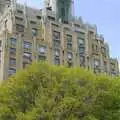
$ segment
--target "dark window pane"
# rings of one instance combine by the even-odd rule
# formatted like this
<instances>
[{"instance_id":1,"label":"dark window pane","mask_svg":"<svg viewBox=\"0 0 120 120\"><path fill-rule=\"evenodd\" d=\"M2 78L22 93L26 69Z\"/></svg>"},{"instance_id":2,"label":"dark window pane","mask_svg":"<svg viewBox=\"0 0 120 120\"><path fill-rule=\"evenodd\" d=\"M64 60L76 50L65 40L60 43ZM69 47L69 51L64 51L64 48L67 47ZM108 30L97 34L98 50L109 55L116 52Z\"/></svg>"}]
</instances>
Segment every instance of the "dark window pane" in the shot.
<instances>
[{"instance_id":1,"label":"dark window pane","mask_svg":"<svg viewBox=\"0 0 120 120\"><path fill-rule=\"evenodd\" d=\"M10 54L15 55L16 53L16 49L14 48L10 48Z\"/></svg>"},{"instance_id":2,"label":"dark window pane","mask_svg":"<svg viewBox=\"0 0 120 120\"><path fill-rule=\"evenodd\" d=\"M32 43L24 41L24 49L30 50L32 46Z\"/></svg>"},{"instance_id":3,"label":"dark window pane","mask_svg":"<svg viewBox=\"0 0 120 120\"><path fill-rule=\"evenodd\" d=\"M10 76L16 73L16 69L12 68L11 67L8 71L8 75Z\"/></svg>"},{"instance_id":4,"label":"dark window pane","mask_svg":"<svg viewBox=\"0 0 120 120\"><path fill-rule=\"evenodd\" d=\"M16 65L16 59L14 58L10 58L10 65Z\"/></svg>"}]
</instances>

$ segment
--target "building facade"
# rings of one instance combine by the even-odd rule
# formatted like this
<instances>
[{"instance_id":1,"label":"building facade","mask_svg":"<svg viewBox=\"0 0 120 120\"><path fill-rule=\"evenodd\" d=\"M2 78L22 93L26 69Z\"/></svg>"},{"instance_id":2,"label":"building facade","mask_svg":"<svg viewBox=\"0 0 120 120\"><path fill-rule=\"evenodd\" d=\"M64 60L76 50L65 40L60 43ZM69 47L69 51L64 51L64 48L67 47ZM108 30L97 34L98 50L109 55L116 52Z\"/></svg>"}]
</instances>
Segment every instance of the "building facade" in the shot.
<instances>
[{"instance_id":1,"label":"building facade","mask_svg":"<svg viewBox=\"0 0 120 120\"><path fill-rule=\"evenodd\" d=\"M17 71L22 69L26 67L26 65L30 64L34 61L42 61L40 60L46 61L51 64L60 65L65 65L69 67L82 67L91 70L96 73L106 74L110 76L114 76L119 75L118 60L110 57L108 44L104 40L104 36L98 35L96 26L87 24L83 22L81 18L73 18L67 23L62 22L57 20L55 11L52 11L51 6L44 9L38 10L40 9L34 9L24 5L18 4L14 2L14 4L9 4L4 11L2 10L0 18L0 75L0 80L5 80L6 79Z\"/></svg>"}]
</instances>

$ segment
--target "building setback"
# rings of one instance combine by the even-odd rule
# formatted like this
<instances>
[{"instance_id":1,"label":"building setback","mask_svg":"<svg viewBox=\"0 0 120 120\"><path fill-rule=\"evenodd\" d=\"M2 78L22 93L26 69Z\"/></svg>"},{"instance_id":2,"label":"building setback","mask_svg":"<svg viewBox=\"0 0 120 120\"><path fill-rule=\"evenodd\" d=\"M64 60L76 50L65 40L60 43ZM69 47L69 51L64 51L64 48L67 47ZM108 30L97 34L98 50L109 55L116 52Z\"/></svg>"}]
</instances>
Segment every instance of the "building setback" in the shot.
<instances>
[{"instance_id":1,"label":"building setback","mask_svg":"<svg viewBox=\"0 0 120 120\"><path fill-rule=\"evenodd\" d=\"M57 16L55 11L52 11L52 8L48 6L48 7L40 10L31 8L27 6L19 4L14 1L13 0L13 4L9 3L4 3L4 7L0 7L0 80L5 80L6 79L17 71L26 67L26 65L30 64L34 61L39 61L41 60L46 61L51 64L60 65L65 65L69 67L82 67L91 70L96 73L106 74L110 76L114 76L119 75L118 60L110 57L109 51L109 47L107 43L105 43L103 35L98 35L96 26L94 25L87 24L83 22L82 18L73 18L67 22L65 21L58 20L56 16Z\"/></svg>"}]
</instances>

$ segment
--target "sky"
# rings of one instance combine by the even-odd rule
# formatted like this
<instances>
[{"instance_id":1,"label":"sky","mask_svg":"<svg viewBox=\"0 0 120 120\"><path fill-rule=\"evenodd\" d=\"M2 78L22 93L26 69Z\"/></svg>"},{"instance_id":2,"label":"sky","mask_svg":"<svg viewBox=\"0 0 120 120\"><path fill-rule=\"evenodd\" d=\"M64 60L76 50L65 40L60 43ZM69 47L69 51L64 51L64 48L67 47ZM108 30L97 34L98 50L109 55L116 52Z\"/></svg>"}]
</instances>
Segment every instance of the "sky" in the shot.
<instances>
[{"instance_id":1,"label":"sky","mask_svg":"<svg viewBox=\"0 0 120 120\"><path fill-rule=\"evenodd\" d=\"M120 32L120 0L73 0L75 1L74 6L75 15L79 17L80 16L82 16L83 20L83 21L88 22L91 24L95 24L97 25L97 29L99 34L103 34L104 37L106 42L109 44L110 48L110 53L111 57L114 57L119 59L120 62L120 40L119 36ZM42 4L41 6L43 0L22 0L18 0L18 2L23 3L26 1L27 5L31 6L32 7L41 8Z\"/></svg>"}]
</instances>

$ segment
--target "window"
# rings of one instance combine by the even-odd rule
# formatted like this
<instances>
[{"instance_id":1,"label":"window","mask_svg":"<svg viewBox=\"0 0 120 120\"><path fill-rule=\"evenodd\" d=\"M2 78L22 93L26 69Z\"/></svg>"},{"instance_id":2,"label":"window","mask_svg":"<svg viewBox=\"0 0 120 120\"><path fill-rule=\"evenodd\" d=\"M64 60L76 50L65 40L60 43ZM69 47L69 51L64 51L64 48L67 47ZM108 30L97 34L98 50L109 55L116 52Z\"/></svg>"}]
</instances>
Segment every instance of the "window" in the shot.
<instances>
[{"instance_id":1,"label":"window","mask_svg":"<svg viewBox=\"0 0 120 120\"><path fill-rule=\"evenodd\" d=\"M37 16L35 17L39 20L41 20L41 16Z\"/></svg>"},{"instance_id":2,"label":"window","mask_svg":"<svg viewBox=\"0 0 120 120\"><path fill-rule=\"evenodd\" d=\"M10 65L16 65L16 59L14 58L10 58Z\"/></svg>"},{"instance_id":3,"label":"window","mask_svg":"<svg viewBox=\"0 0 120 120\"><path fill-rule=\"evenodd\" d=\"M43 61L45 61L46 60L46 56L44 56L38 55L38 60Z\"/></svg>"},{"instance_id":4,"label":"window","mask_svg":"<svg viewBox=\"0 0 120 120\"><path fill-rule=\"evenodd\" d=\"M18 21L23 21L23 18L17 17L16 15L15 19Z\"/></svg>"},{"instance_id":5,"label":"window","mask_svg":"<svg viewBox=\"0 0 120 120\"><path fill-rule=\"evenodd\" d=\"M70 61L72 58L72 53L68 52L67 56Z\"/></svg>"},{"instance_id":6,"label":"window","mask_svg":"<svg viewBox=\"0 0 120 120\"><path fill-rule=\"evenodd\" d=\"M79 52L80 54L84 54L85 50L85 48L83 47L79 47Z\"/></svg>"},{"instance_id":7,"label":"window","mask_svg":"<svg viewBox=\"0 0 120 120\"><path fill-rule=\"evenodd\" d=\"M95 45L95 50L98 51L98 47L99 46Z\"/></svg>"},{"instance_id":8,"label":"window","mask_svg":"<svg viewBox=\"0 0 120 120\"><path fill-rule=\"evenodd\" d=\"M115 64L114 63L110 63L111 67L111 69L114 69L115 68Z\"/></svg>"},{"instance_id":9,"label":"window","mask_svg":"<svg viewBox=\"0 0 120 120\"><path fill-rule=\"evenodd\" d=\"M66 35L67 37L67 41L68 43L72 43L72 35Z\"/></svg>"},{"instance_id":10,"label":"window","mask_svg":"<svg viewBox=\"0 0 120 120\"><path fill-rule=\"evenodd\" d=\"M15 55L16 53L16 49L14 48L10 48L10 54Z\"/></svg>"},{"instance_id":11,"label":"window","mask_svg":"<svg viewBox=\"0 0 120 120\"><path fill-rule=\"evenodd\" d=\"M36 24L36 22L34 21L30 21L31 24Z\"/></svg>"},{"instance_id":12,"label":"window","mask_svg":"<svg viewBox=\"0 0 120 120\"><path fill-rule=\"evenodd\" d=\"M32 28L32 36L36 36L37 34L37 29L36 28Z\"/></svg>"},{"instance_id":13,"label":"window","mask_svg":"<svg viewBox=\"0 0 120 120\"><path fill-rule=\"evenodd\" d=\"M10 38L10 45L12 46L16 46L16 38Z\"/></svg>"},{"instance_id":14,"label":"window","mask_svg":"<svg viewBox=\"0 0 120 120\"><path fill-rule=\"evenodd\" d=\"M100 65L100 61L95 59L94 62L94 64L96 67Z\"/></svg>"},{"instance_id":15,"label":"window","mask_svg":"<svg viewBox=\"0 0 120 120\"><path fill-rule=\"evenodd\" d=\"M75 27L80 28L80 25L78 24L74 24Z\"/></svg>"},{"instance_id":16,"label":"window","mask_svg":"<svg viewBox=\"0 0 120 120\"><path fill-rule=\"evenodd\" d=\"M40 54L41 53L45 53L45 49L46 48L42 47L40 48L39 49Z\"/></svg>"},{"instance_id":17,"label":"window","mask_svg":"<svg viewBox=\"0 0 120 120\"><path fill-rule=\"evenodd\" d=\"M59 25L52 23L52 27L60 28L59 27Z\"/></svg>"},{"instance_id":18,"label":"window","mask_svg":"<svg viewBox=\"0 0 120 120\"><path fill-rule=\"evenodd\" d=\"M45 61L46 59L46 54L45 56L46 50L46 46L45 45L41 45L38 47L38 51L40 54L38 56L38 60L40 60Z\"/></svg>"},{"instance_id":19,"label":"window","mask_svg":"<svg viewBox=\"0 0 120 120\"><path fill-rule=\"evenodd\" d=\"M98 52L98 45L92 44L92 50Z\"/></svg>"},{"instance_id":20,"label":"window","mask_svg":"<svg viewBox=\"0 0 120 120\"><path fill-rule=\"evenodd\" d=\"M60 56L60 51L59 50L55 50L55 56L58 57Z\"/></svg>"},{"instance_id":21,"label":"window","mask_svg":"<svg viewBox=\"0 0 120 120\"><path fill-rule=\"evenodd\" d=\"M94 44L92 44L92 49L94 52Z\"/></svg>"},{"instance_id":22,"label":"window","mask_svg":"<svg viewBox=\"0 0 120 120\"><path fill-rule=\"evenodd\" d=\"M84 32L80 32L79 35L80 38L85 38L85 33Z\"/></svg>"},{"instance_id":23,"label":"window","mask_svg":"<svg viewBox=\"0 0 120 120\"><path fill-rule=\"evenodd\" d=\"M16 69L12 68L11 67L8 71L8 74L9 76L15 74L16 73Z\"/></svg>"},{"instance_id":24,"label":"window","mask_svg":"<svg viewBox=\"0 0 120 120\"><path fill-rule=\"evenodd\" d=\"M54 58L54 64L56 65L60 65L60 59L58 58Z\"/></svg>"},{"instance_id":25,"label":"window","mask_svg":"<svg viewBox=\"0 0 120 120\"><path fill-rule=\"evenodd\" d=\"M16 24L16 31L19 32L24 32L24 25Z\"/></svg>"},{"instance_id":26,"label":"window","mask_svg":"<svg viewBox=\"0 0 120 120\"><path fill-rule=\"evenodd\" d=\"M23 69L27 64L31 64L32 60L32 54L27 52L24 52L23 55Z\"/></svg>"},{"instance_id":27,"label":"window","mask_svg":"<svg viewBox=\"0 0 120 120\"><path fill-rule=\"evenodd\" d=\"M67 47L68 49L72 49L72 35L67 35Z\"/></svg>"},{"instance_id":28,"label":"window","mask_svg":"<svg viewBox=\"0 0 120 120\"><path fill-rule=\"evenodd\" d=\"M78 45L83 45L84 43L84 39L78 38Z\"/></svg>"},{"instance_id":29,"label":"window","mask_svg":"<svg viewBox=\"0 0 120 120\"><path fill-rule=\"evenodd\" d=\"M84 56L80 56L80 63L84 63L85 61L85 57Z\"/></svg>"},{"instance_id":30,"label":"window","mask_svg":"<svg viewBox=\"0 0 120 120\"><path fill-rule=\"evenodd\" d=\"M84 56L80 56L80 65L81 67L85 67L85 57Z\"/></svg>"},{"instance_id":31,"label":"window","mask_svg":"<svg viewBox=\"0 0 120 120\"><path fill-rule=\"evenodd\" d=\"M65 16L65 8L61 8L62 17L63 16Z\"/></svg>"},{"instance_id":32,"label":"window","mask_svg":"<svg viewBox=\"0 0 120 120\"><path fill-rule=\"evenodd\" d=\"M31 50L32 44L32 43L24 41L24 49Z\"/></svg>"},{"instance_id":33,"label":"window","mask_svg":"<svg viewBox=\"0 0 120 120\"><path fill-rule=\"evenodd\" d=\"M17 13L22 14L23 14L23 11L21 10L17 10Z\"/></svg>"},{"instance_id":34,"label":"window","mask_svg":"<svg viewBox=\"0 0 120 120\"><path fill-rule=\"evenodd\" d=\"M23 57L26 58L31 59L32 54L30 53L24 52Z\"/></svg>"},{"instance_id":35,"label":"window","mask_svg":"<svg viewBox=\"0 0 120 120\"><path fill-rule=\"evenodd\" d=\"M53 32L53 39L56 40L60 39L60 32L54 31Z\"/></svg>"},{"instance_id":36,"label":"window","mask_svg":"<svg viewBox=\"0 0 120 120\"><path fill-rule=\"evenodd\" d=\"M55 48L59 48L60 46L60 41L54 41L54 46Z\"/></svg>"},{"instance_id":37,"label":"window","mask_svg":"<svg viewBox=\"0 0 120 120\"><path fill-rule=\"evenodd\" d=\"M39 52L43 54L46 52L46 46L42 45L44 46L39 46L38 51Z\"/></svg>"},{"instance_id":38,"label":"window","mask_svg":"<svg viewBox=\"0 0 120 120\"><path fill-rule=\"evenodd\" d=\"M67 45L67 49L73 50L72 49L72 44L68 43Z\"/></svg>"},{"instance_id":39,"label":"window","mask_svg":"<svg viewBox=\"0 0 120 120\"><path fill-rule=\"evenodd\" d=\"M48 16L48 19L52 21L55 21L55 17Z\"/></svg>"},{"instance_id":40,"label":"window","mask_svg":"<svg viewBox=\"0 0 120 120\"><path fill-rule=\"evenodd\" d=\"M103 47L101 47L101 51L104 55L105 51L105 48Z\"/></svg>"},{"instance_id":41,"label":"window","mask_svg":"<svg viewBox=\"0 0 120 120\"><path fill-rule=\"evenodd\" d=\"M107 74L107 63L108 62L104 61L104 69Z\"/></svg>"}]
</instances>

